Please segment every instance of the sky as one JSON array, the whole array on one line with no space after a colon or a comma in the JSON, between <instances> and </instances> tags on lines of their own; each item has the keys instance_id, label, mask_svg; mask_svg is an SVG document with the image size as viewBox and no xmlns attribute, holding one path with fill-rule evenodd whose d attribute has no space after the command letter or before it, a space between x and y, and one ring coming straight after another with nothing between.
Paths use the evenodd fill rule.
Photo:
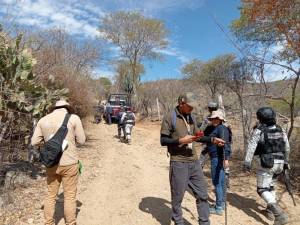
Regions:
<instances>
[{"instance_id":1,"label":"sky","mask_svg":"<svg viewBox=\"0 0 300 225\"><path fill-rule=\"evenodd\" d=\"M148 17L155 18L162 20L165 24L170 33L168 37L169 42L169 46L161 52L164 58L164 61L145 61L146 72L142 77L142 81L147 81L161 79L178 79L182 78L181 68L193 59L208 60L221 54L234 53L238 53L234 46L229 42L226 36L216 24L215 20L224 27L225 31L230 35L229 28L231 21L239 17L239 10L240 0L0 0L0 21L8 18L18 25L31 27L34 29L46 29L54 27L64 28L66 30L79 41L86 40L94 40L102 37L97 30L103 17L109 13L120 10L135 10L139 11ZM114 71L108 62L99 61L98 66L94 69L95 77L100 76L113 77ZM107 51L112 59L120 55L118 47L109 45Z\"/></svg>"}]
</instances>

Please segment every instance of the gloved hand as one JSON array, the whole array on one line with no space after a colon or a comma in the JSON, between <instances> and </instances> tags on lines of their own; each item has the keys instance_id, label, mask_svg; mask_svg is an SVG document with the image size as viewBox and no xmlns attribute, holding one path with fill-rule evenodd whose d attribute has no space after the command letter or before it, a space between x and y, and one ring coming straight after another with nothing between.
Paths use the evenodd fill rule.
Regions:
<instances>
[{"instance_id":1,"label":"gloved hand","mask_svg":"<svg viewBox=\"0 0 300 225\"><path fill-rule=\"evenodd\" d=\"M288 163L284 163L284 165L283 169L286 170L290 170L290 167Z\"/></svg>"},{"instance_id":2,"label":"gloved hand","mask_svg":"<svg viewBox=\"0 0 300 225\"><path fill-rule=\"evenodd\" d=\"M243 171L247 173L250 173L251 171L251 165L247 164L249 163L244 163L243 167Z\"/></svg>"}]
</instances>

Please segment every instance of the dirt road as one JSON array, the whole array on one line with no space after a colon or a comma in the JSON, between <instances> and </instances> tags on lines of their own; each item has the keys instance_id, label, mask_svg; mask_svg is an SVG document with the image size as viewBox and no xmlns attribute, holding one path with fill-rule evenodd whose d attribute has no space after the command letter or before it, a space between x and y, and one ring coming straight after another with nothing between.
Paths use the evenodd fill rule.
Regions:
<instances>
[{"instance_id":1,"label":"dirt road","mask_svg":"<svg viewBox=\"0 0 300 225\"><path fill-rule=\"evenodd\" d=\"M88 122L86 128L89 141L81 154L85 169L84 173L80 179L78 199L78 225L170 225L170 195L168 177L168 171L169 159L166 154L166 149L159 146L159 125L152 123L143 123L134 128L133 135L133 142L131 146L122 143L114 136L117 130L116 125L108 125L104 124L96 125ZM238 172L239 166L232 170L231 189L228 195L228 225L262 225L272 224L260 213L265 204L257 197L254 177L246 177ZM183 203L186 225L198 225L194 197L187 191ZM288 196L285 192L282 196L281 204L284 208L289 210L289 215L294 222L289 224L300 225L300 207L293 207ZM62 204L62 199L57 204L56 219L59 225L64 224ZM224 225L224 216L211 216L212 225ZM38 210L33 224L42 224L42 210ZM209 196L214 199L212 189ZM205 174L209 175L207 167ZM299 199L296 200L300 206Z\"/></svg>"}]
</instances>

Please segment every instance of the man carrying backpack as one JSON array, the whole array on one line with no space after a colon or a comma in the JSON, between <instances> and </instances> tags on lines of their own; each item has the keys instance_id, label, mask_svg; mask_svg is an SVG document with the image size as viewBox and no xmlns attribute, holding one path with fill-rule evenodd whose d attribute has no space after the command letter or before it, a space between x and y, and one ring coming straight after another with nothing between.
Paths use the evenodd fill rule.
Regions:
<instances>
[{"instance_id":1,"label":"man carrying backpack","mask_svg":"<svg viewBox=\"0 0 300 225\"><path fill-rule=\"evenodd\" d=\"M169 176L171 189L172 219L176 225L183 225L184 223L181 205L187 186L192 190L195 196L200 225L210 225L209 216L209 207L208 200L207 185L196 151L194 144L195 141L219 144L224 144L224 141L218 138L214 138L206 137L198 138L195 136L199 131L197 124L191 114L195 101L192 93L186 93L179 96L177 107L170 114L165 116L162 122L161 129L161 136L160 138L162 146L167 146L170 157L170 172Z\"/></svg>"},{"instance_id":2,"label":"man carrying backpack","mask_svg":"<svg viewBox=\"0 0 300 225\"><path fill-rule=\"evenodd\" d=\"M126 107L126 112L124 113L123 114L121 118L121 123L123 124L124 130L125 142L126 140L128 144L131 144L131 136L133 127L135 124L135 114L131 111L130 107Z\"/></svg>"},{"instance_id":3,"label":"man carrying backpack","mask_svg":"<svg viewBox=\"0 0 300 225\"><path fill-rule=\"evenodd\" d=\"M48 151L48 155L41 151L42 162L48 162L50 163L46 169L47 179L47 185L48 191L45 199L44 206L45 225L54 225L54 213L57 194L61 183L62 183L64 192L64 211L65 221L67 225L76 225L76 200L77 184L79 172L78 157L76 150L76 143L80 144L84 144L86 139L82 124L80 118L76 115L70 114L73 110L69 103L63 100L56 102L53 112L40 119L36 127L31 141L32 145L43 145L49 147L53 138L59 138L57 135L60 129L67 127L67 133L64 133L63 147L60 146L60 154L63 149L63 153L58 156L58 164L51 162L51 152ZM52 145L54 155L56 145ZM44 148L42 151L47 149Z\"/></svg>"},{"instance_id":4,"label":"man carrying backpack","mask_svg":"<svg viewBox=\"0 0 300 225\"><path fill-rule=\"evenodd\" d=\"M289 168L288 164L290 148L287 136L284 130L280 126L276 124L276 114L272 108L268 107L262 107L256 112L259 124L255 127L249 140L246 157L244 163L244 169L248 172L251 168L251 163L254 156L258 160L257 177L257 191L260 196L267 204L266 212L269 219L275 219L274 225L282 225L288 223L288 217L277 203L275 190L275 186L277 178L283 171L285 168Z\"/></svg>"}]
</instances>

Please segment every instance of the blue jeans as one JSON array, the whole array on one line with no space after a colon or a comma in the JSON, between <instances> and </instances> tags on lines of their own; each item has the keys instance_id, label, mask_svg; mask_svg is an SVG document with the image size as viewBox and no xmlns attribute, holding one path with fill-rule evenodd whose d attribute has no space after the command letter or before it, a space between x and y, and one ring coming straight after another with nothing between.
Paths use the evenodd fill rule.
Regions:
<instances>
[{"instance_id":1,"label":"blue jeans","mask_svg":"<svg viewBox=\"0 0 300 225\"><path fill-rule=\"evenodd\" d=\"M221 207L223 208L225 203L224 200L225 181L225 174L223 166L223 159L216 157L211 159L211 172L212 182L215 188L216 202L216 207Z\"/></svg>"}]
</instances>

